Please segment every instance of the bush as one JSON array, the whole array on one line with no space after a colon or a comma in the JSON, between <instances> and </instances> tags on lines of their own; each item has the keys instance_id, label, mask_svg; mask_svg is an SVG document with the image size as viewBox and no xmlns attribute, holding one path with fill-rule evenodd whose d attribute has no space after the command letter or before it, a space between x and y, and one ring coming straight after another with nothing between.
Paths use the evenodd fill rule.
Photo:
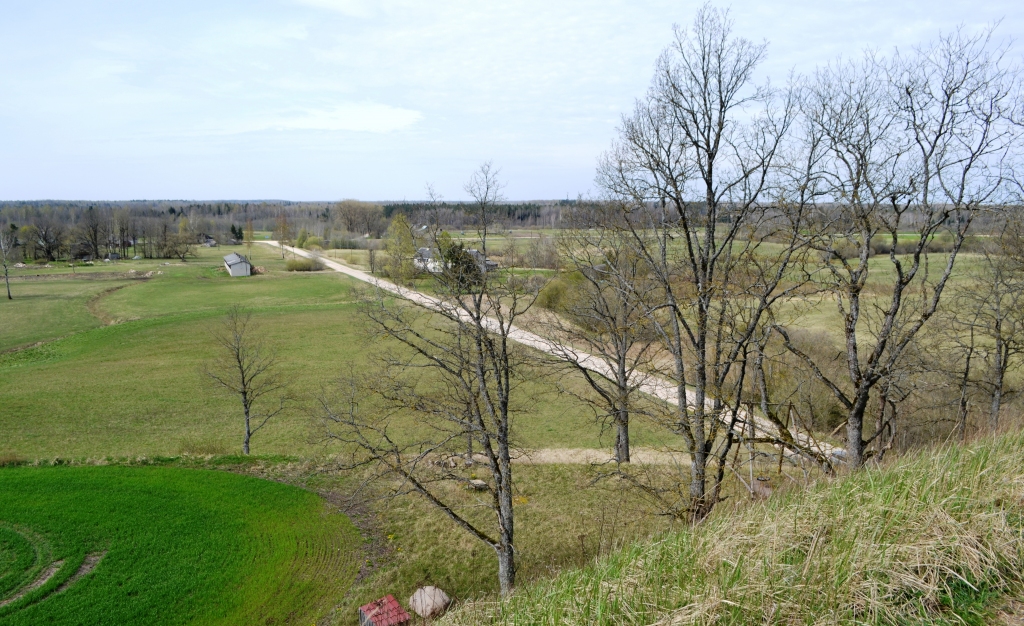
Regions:
<instances>
[{"instance_id":1,"label":"bush","mask_svg":"<svg viewBox=\"0 0 1024 626\"><path fill-rule=\"evenodd\" d=\"M309 236L305 241L304 247L307 249L313 249L322 248L322 242L320 238L315 236Z\"/></svg>"},{"instance_id":2,"label":"bush","mask_svg":"<svg viewBox=\"0 0 1024 626\"><path fill-rule=\"evenodd\" d=\"M536 300L536 304L543 308L554 311L560 311L564 309L567 304L570 283L563 278L559 277L551 280L541 289Z\"/></svg>"},{"instance_id":3,"label":"bush","mask_svg":"<svg viewBox=\"0 0 1024 626\"><path fill-rule=\"evenodd\" d=\"M346 238L339 238L331 241L331 246L335 249L360 249L361 247L360 243L358 240Z\"/></svg>"},{"instance_id":4,"label":"bush","mask_svg":"<svg viewBox=\"0 0 1024 626\"><path fill-rule=\"evenodd\" d=\"M286 271L319 271L323 269L322 265L317 259L299 258L294 259L290 259L286 261Z\"/></svg>"}]
</instances>

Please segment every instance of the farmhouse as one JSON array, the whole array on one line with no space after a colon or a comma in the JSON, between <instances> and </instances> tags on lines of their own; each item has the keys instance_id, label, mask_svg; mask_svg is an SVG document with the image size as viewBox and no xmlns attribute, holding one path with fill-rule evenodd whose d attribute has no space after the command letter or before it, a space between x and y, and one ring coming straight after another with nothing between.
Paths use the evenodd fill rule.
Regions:
<instances>
[{"instance_id":1,"label":"farmhouse","mask_svg":"<svg viewBox=\"0 0 1024 626\"><path fill-rule=\"evenodd\" d=\"M426 247L420 247L417 251L413 259L413 264L416 269L434 274L442 272L442 266L439 260L435 256L434 251Z\"/></svg>"},{"instance_id":2,"label":"farmhouse","mask_svg":"<svg viewBox=\"0 0 1024 626\"><path fill-rule=\"evenodd\" d=\"M413 258L413 265L419 270L435 274L441 273L443 269L443 265L438 253L430 248L424 247L420 247ZM477 265L482 273L495 270L499 265L495 262L487 259L485 255L476 249L470 249L465 251L473 260Z\"/></svg>"},{"instance_id":3,"label":"farmhouse","mask_svg":"<svg viewBox=\"0 0 1024 626\"><path fill-rule=\"evenodd\" d=\"M224 257L224 264L230 276L249 276L251 273L251 264L245 257L236 253L232 253Z\"/></svg>"}]
</instances>

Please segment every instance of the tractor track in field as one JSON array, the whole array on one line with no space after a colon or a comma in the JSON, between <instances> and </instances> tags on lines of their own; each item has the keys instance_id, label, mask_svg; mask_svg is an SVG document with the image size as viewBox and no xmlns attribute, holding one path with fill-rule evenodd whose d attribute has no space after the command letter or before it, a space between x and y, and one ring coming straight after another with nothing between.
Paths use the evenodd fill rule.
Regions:
<instances>
[{"instance_id":1,"label":"tractor track in field","mask_svg":"<svg viewBox=\"0 0 1024 626\"><path fill-rule=\"evenodd\" d=\"M30 583L23 587L10 597L0 601L0 608L14 603L44 585L57 574L65 561L59 560L52 563L47 567Z\"/></svg>"},{"instance_id":2,"label":"tractor track in field","mask_svg":"<svg viewBox=\"0 0 1024 626\"><path fill-rule=\"evenodd\" d=\"M90 314L99 320L105 325L113 325L118 323L119 319L107 315L99 306L103 298L132 285L133 283L119 285L103 290L89 299L85 305Z\"/></svg>"}]
</instances>

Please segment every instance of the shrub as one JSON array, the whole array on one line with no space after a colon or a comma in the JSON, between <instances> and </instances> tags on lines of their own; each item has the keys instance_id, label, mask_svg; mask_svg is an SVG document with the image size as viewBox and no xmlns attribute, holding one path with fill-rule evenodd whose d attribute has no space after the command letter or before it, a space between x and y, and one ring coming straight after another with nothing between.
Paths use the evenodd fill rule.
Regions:
<instances>
[{"instance_id":1,"label":"shrub","mask_svg":"<svg viewBox=\"0 0 1024 626\"><path fill-rule=\"evenodd\" d=\"M543 308L554 311L560 311L564 309L567 304L570 283L562 277L551 279L540 291L536 301L537 305Z\"/></svg>"},{"instance_id":2,"label":"shrub","mask_svg":"<svg viewBox=\"0 0 1024 626\"><path fill-rule=\"evenodd\" d=\"M286 261L286 271L318 271L323 269L322 265L317 259L299 258L294 259L290 259Z\"/></svg>"},{"instance_id":3,"label":"shrub","mask_svg":"<svg viewBox=\"0 0 1024 626\"><path fill-rule=\"evenodd\" d=\"M322 242L320 238L315 236L309 236L305 241L304 247L307 249L315 249L322 248Z\"/></svg>"}]
</instances>

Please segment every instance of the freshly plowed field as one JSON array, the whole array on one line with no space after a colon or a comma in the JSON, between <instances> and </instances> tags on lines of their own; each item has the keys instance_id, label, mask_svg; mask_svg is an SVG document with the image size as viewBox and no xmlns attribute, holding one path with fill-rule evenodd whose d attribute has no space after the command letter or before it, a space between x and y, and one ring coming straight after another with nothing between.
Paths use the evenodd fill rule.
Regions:
<instances>
[{"instance_id":1,"label":"freshly plowed field","mask_svg":"<svg viewBox=\"0 0 1024 626\"><path fill-rule=\"evenodd\" d=\"M316 495L291 486L223 472L157 467L26 467L0 469L0 626L51 624L97 625L102 624L310 624L338 602L355 579L359 563L359 534L344 515L334 512Z\"/></svg>"}]
</instances>

